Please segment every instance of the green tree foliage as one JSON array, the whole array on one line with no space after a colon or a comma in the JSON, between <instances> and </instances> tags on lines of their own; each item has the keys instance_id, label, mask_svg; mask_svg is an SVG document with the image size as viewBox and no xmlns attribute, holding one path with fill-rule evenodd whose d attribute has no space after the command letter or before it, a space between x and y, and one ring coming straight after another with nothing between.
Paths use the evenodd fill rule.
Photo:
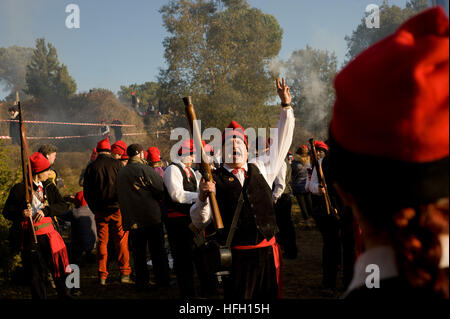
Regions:
<instances>
[{"instance_id":1,"label":"green tree foliage","mask_svg":"<svg viewBox=\"0 0 450 319\"><path fill-rule=\"evenodd\" d=\"M367 28L365 20L368 14L360 20L362 21L353 32L351 36L346 36L345 39L347 43L347 55L346 53L347 62L354 58L361 52L378 41L391 34L405 21L412 16L428 7L427 0L412 0L406 3L405 9L394 5L389 5L388 1L384 1L380 8L380 28Z\"/></svg>"},{"instance_id":2,"label":"green tree foliage","mask_svg":"<svg viewBox=\"0 0 450 319\"><path fill-rule=\"evenodd\" d=\"M327 136L327 130L335 97L333 86L333 80L337 72L337 60L336 55L325 50L312 49L309 45L304 49L300 49L293 52L287 61L282 62L282 66L285 70L291 92L293 99L293 103L298 122L301 128L306 130L316 137L323 137Z\"/></svg>"},{"instance_id":3,"label":"green tree foliage","mask_svg":"<svg viewBox=\"0 0 450 319\"><path fill-rule=\"evenodd\" d=\"M25 91L26 93L38 98L45 100L58 99L59 101L66 99L75 93L77 87L75 81L69 74L67 68L64 64L60 65L57 55L56 48L50 43L46 44L44 38L36 39L36 47L33 52L31 63L27 66L26 79L27 87Z\"/></svg>"},{"instance_id":4,"label":"green tree foliage","mask_svg":"<svg viewBox=\"0 0 450 319\"><path fill-rule=\"evenodd\" d=\"M10 191L11 187L21 179L20 167L13 168L9 157L7 156L11 154L11 147L4 146L4 142L0 142L0 281L3 279L8 279L15 267L17 267L20 261L20 257L15 252L11 251L8 239L10 222L4 218L2 214L3 208Z\"/></svg>"},{"instance_id":5,"label":"green tree foliage","mask_svg":"<svg viewBox=\"0 0 450 319\"><path fill-rule=\"evenodd\" d=\"M156 107L158 106L160 93L159 91L160 87L158 83L154 82L146 82L143 84L133 84L129 86L124 85L120 86L120 91L118 92L118 96L121 101L125 103L131 103L131 94L134 90L136 96L140 99L141 104L146 105L150 102Z\"/></svg>"},{"instance_id":6,"label":"green tree foliage","mask_svg":"<svg viewBox=\"0 0 450 319\"><path fill-rule=\"evenodd\" d=\"M276 56L281 48L282 30L274 17L249 6L246 0L211 1L205 0L188 1L184 0L171 1L160 10L165 28L171 34L163 42L168 67L160 73L159 81L164 98L169 103L176 107L182 108L180 96L191 95L199 117L205 126L223 127L233 118L239 118L243 126L266 126L269 118L263 106L265 102L276 94L274 75L268 69L269 60Z\"/></svg>"},{"instance_id":7,"label":"green tree foliage","mask_svg":"<svg viewBox=\"0 0 450 319\"><path fill-rule=\"evenodd\" d=\"M17 46L13 46L6 48L0 48L0 82L5 85L4 90L7 91L11 91L11 96L6 99L13 99L15 96L15 91L20 91L26 86L25 80L26 70L26 66L30 63L33 52L32 48L21 47Z\"/></svg>"}]
</instances>

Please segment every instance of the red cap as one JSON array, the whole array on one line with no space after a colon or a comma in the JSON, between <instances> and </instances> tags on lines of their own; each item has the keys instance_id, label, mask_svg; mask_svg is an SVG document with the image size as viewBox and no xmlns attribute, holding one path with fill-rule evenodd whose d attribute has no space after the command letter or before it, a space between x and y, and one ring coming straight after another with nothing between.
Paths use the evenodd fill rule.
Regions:
<instances>
[{"instance_id":1,"label":"red cap","mask_svg":"<svg viewBox=\"0 0 450 319\"><path fill-rule=\"evenodd\" d=\"M116 141L111 147L111 153L113 154L117 154L121 155L125 153L126 153L127 148L127 144L124 142L120 140L118 141Z\"/></svg>"},{"instance_id":2,"label":"red cap","mask_svg":"<svg viewBox=\"0 0 450 319\"><path fill-rule=\"evenodd\" d=\"M416 163L422 163L434 161L448 157L449 151L449 21L444 11L439 7L433 7L413 17L400 26L396 32L365 50L344 68L335 78L336 99L330 127L330 132L335 141L344 148L356 154L363 154Z\"/></svg>"},{"instance_id":3,"label":"red cap","mask_svg":"<svg viewBox=\"0 0 450 319\"><path fill-rule=\"evenodd\" d=\"M143 150L145 160L146 159L148 158L148 152L145 150Z\"/></svg>"},{"instance_id":4,"label":"red cap","mask_svg":"<svg viewBox=\"0 0 450 319\"><path fill-rule=\"evenodd\" d=\"M39 152L35 152L30 156L30 160L31 168L33 174L38 174L45 171L49 169L51 165L47 158L41 153Z\"/></svg>"},{"instance_id":5,"label":"red cap","mask_svg":"<svg viewBox=\"0 0 450 319\"><path fill-rule=\"evenodd\" d=\"M129 158L129 157L126 152L122 154L120 160L128 160Z\"/></svg>"},{"instance_id":6,"label":"red cap","mask_svg":"<svg viewBox=\"0 0 450 319\"><path fill-rule=\"evenodd\" d=\"M206 154L210 155L214 153L214 149L212 145L208 144L203 140L202 141L203 148Z\"/></svg>"},{"instance_id":7,"label":"red cap","mask_svg":"<svg viewBox=\"0 0 450 319\"><path fill-rule=\"evenodd\" d=\"M305 144L304 143L301 147L306 150L308 150L308 146Z\"/></svg>"},{"instance_id":8,"label":"red cap","mask_svg":"<svg viewBox=\"0 0 450 319\"><path fill-rule=\"evenodd\" d=\"M76 208L82 207L87 205L87 203L84 198L83 191L78 191L80 192L76 193L74 201L74 204Z\"/></svg>"},{"instance_id":9,"label":"red cap","mask_svg":"<svg viewBox=\"0 0 450 319\"><path fill-rule=\"evenodd\" d=\"M161 161L160 156L160 150L156 147L149 147L148 150L148 155L147 160L150 162L157 162Z\"/></svg>"},{"instance_id":10,"label":"red cap","mask_svg":"<svg viewBox=\"0 0 450 319\"><path fill-rule=\"evenodd\" d=\"M181 145L178 151L178 154L179 156L193 154L195 151L195 147L193 139L189 139L191 140L184 140Z\"/></svg>"},{"instance_id":11,"label":"red cap","mask_svg":"<svg viewBox=\"0 0 450 319\"><path fill-rule=\"evenodd\" d=\"M93 161L95 161L97 157L98 153L97 155L97 151L96 148L94 148L91 154L90 160Z\"/></svg>"},{"instance_id":12,"label":"red cap","mask_svg":"<svg viewBox=\"0 0 450 319\"><path fill-rule=\"evenodd\" d=\"M322 141L314 141L314 145L316 148L320 148L324 149L328 151L328 145Z\"/></svg>"},{"instance_id":13,"label":"red cap","mask_svg":"<svg viewBox=\"0 0 450 319\"><path fill-rule=\"evenodd\" d=\"M230 123L227 127L228 129L230 128L233 130L227 130L225 129L222 135L222 143L224 143L226 139L234 137L237 137L242 139L248 148L247 136L244 129L243 128L240 124L233 120Z\"/></svg>"},{"instance_id":14,"label":"red cap","mask_svg":"<svg viewBox=\"0 0 450 319\"><path fill-rule=\"evenodd\" d=\"M111 151L111 147L108 136L107 138L106 138L102 140L97 143L97 147L96 148L97 152L107 151Z\"/></svg>"}]
</instances>

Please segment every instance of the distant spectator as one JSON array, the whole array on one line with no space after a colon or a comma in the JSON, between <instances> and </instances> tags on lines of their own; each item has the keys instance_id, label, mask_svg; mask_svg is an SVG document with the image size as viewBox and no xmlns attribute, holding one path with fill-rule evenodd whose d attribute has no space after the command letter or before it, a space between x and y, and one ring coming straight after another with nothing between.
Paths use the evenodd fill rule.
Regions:
<instances>
[{"instance_id":1,"label":"distant spectator","mask_svg":"<svg viewBox=\"0 0 450 319\"><path fill-rule=\"evenodd\" d=\"M56 159L57 149L58 148L54 145L50 144L42 144L38 150L38 152L39 152L47 158L50 163L52 167ZM62 186L62 179L57 177L59 176L58 175L56 171L53 167L50 168L50 172L47 182L51 182L57 186Z\"/></svg>"},{"instance_id":2,"label":"distant spectator","mask_svg":"<svg viewBox=\"0 0 450 319\"><path fill-rule=\"evenodd\" d=\"M115 159L116 159L120 160L125 153L126 155L127 144L124 142L120 140L117 140L111 147L111 156Z\"/></svg>"},{"instance_id":3,"label":"distant spectator","mask_svg":"<svg viewBox=\"0 0 450 319\"><path fill-rule=\"evenodd\" d=\"M155 115L155 108L152 102L150 101L148 102L147 115Z\"/></svg>"},{"instance_id":4,"label":"distant spectator","mask_svg":"<svg viewBox=\"0 0 450 319\"><path fill-rule=\"evenodd\" d=\"M136 110L138 109L139 105L139 101L133 90L131 93L131 99L132 107Z\"/></svg>"},{"instance_id":5,"label":"distant spectator","mask_svg":"<svg viewBox=\"0 0 450 319\"><path fill-rule=\"evenodd\" d=\"M115 141L118 141L122 139L122 126L112 126L112 128L114 131ZM116 118L115 117L111 123L111 124L118 125L122 125L122 122Z\"/></svg>"},{"instance_id":6,"label":"distant spectator","mask_svg":"<svg viewBox=\"0 0 450 319\"><path fill-rule=\"evenodd\" d=\"M110 135L110 129L108 125L107 126L104 119L101 119L101 123L102 125L100 129L100 134L102 137L103 138L109 137Z\"/></svg>"},{"instance_id":7,"label":"distant spectator","mask_svg":"<svg viewBox=\"0 0 450 319\"><path fill-rule=\"evenodd\" d=\"M83 196L83 191L79 191L75 196L74 201L75 208L63 216L64 219L71 222L71 245L70 250L71 256L71 263L79 264L84 256L84 261L95 261L95 257L93 253L97 239L97 233L95 221L95 216L89 208Z\"/></svg>"},{"instance_id":8,"label":"distant spectator","mask_svg":"<svg viewBox=\"0 0 450 319\"><path fill-rule=\"evenodd\" d=\"M19 122L10 122L10 133L12 144L15 144L20 145L20 129ZM10 116L9 120L19 120L19 113L14 107L10 107L8 110Z\"/></svg>"},{"instance_id":9,"label":"distant spectator","mask_svg":"<svg viewBox=\"0 0 450 319\"><path fill-rule=\"evenodd\" d=\"M150 166L153 167L156 172L162 177L163 177L164 173L163 163L161 161L160 154L160 150L156 147L150 147L149 146L148 151L147 161Z\"/></svg>"},{"instance_id":10,"label":"distant spectator","mask_svg":"<svg viewBox=\"0 0 450 319\"><path fill-rule=\"evenodd\" d=\"M94 148L91 154L91 156L89 161L87 165L88 165L94 161L96 160L97 156L97 152L96 148ZM79 186L83 187L83 183L84 179L85 167L81 172L79 179Z\"/></svg>"}]
</instances>

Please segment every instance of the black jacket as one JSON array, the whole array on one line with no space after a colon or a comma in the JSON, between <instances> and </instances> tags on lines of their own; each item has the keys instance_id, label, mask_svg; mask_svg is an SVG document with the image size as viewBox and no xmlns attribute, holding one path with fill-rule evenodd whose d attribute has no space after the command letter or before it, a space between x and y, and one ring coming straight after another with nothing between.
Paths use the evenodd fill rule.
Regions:
<instances>
[{"instance_id":1,"label":"black jacket","mask_svg":"<svg viewBox=\"0 0 450 319\"><path fill-rule=\"evenodd\" d=\"M146 164L130 160L126 166L119 171L116 183L124 230L129 230L134 223L139 227L143 227L161 223L161 213L159 201L163 199L164 191L163 180L161 176L157 174L155 170Z\"/></svg>"},{"instance_id":2,"label":"black jacket","mask_svg":"<svg viewBox=\"0 0 450 319\"><path fill-rule=\"evenodd\" d=\"M84 196L89 207L94 214L100 212L108 214L111 214L115 212L119 209L119 205L117 191L115 186L117 175L122 166L120 161L113 159L110 155L100 154L95 161L89 164L86 169L83 184Z\"/></svg>"},{"instance_id":3,"label":"black jacket","mask_svg":"<svg viewBox=\"0 0 450 319\"><path fill-rule=\"evenodd\" d=\"M5 218L13 222L10 232L10 239L12 246L16 248L20 247L21 222L25 220L22 214L23 210L26 209L25 190L23 182L21 182L13 186L7 199L2 213ZM69 207L62 197L57 188L52 182L47 183L43 182L44 198L46 198L48 202L48 206L43 209L45 216L52 217L59 216L68 211ZM34 184L35 190L37 189Z\"/></svg>"},{"instance_id":4,"label":"black jacket","mask_svg":"<svg viewBox=\"0 0 450 319\"><path fill-rule=\"evenodd\" d=\"M225 230L224 234L228 234L237 205L241 190L244 188L244 202L234 236L232 245L253 245L257 244L265 238L269 240L278 232L272 198L272 191L256 165L248 164L248 169L246 181L243 187L234 175L226 170L223 166L213 172L213 177L216 184L217 193L216 197L222 216Z\"/></svg>"}]
</instances>

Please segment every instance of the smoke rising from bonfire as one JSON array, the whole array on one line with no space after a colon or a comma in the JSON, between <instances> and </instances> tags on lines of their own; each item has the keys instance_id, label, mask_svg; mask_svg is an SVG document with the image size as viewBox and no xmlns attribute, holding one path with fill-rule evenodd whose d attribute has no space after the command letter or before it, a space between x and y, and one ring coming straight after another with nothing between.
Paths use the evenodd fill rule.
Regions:
<instances>
[{"instance_id":1,"label":"smoke rising from bonfire","mask_svg":"<svg viewBox=\"0 0 450 319\"><path fill-rule=\"evenodd\" d=\"M297 107L304 111L301 119L302 127L305 130L316 136L326 137L328 126L327 117L330 111L329 107L330 101L329 93L327 89L327 83L321 79L318 72L315 68L316 62L314 52L310 50L300 50L292 53L285 62L277 58L272 59L269 64L269 70L280 77L285 77L291 91L294 107Z\"/></svg>"}]
</instances>

